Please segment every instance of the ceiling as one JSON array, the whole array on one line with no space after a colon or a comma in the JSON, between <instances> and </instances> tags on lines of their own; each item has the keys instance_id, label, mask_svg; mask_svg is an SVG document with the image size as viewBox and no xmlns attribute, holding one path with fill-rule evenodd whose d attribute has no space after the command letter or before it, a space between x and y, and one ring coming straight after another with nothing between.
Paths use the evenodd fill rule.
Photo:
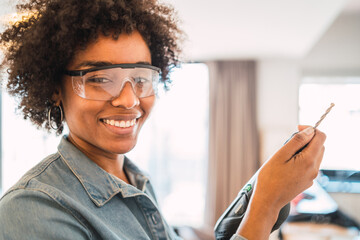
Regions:
<instances>
[{"instance_id":1,"label":"ceiling","mask_svg":"<svg viewBox=\"0 0 360 240\"><path fill-rule=\"evenodd\" d=\"M191 61L198 61L219 59L274 58L303 58L311 48L342 11L360 13L360 0L248 0L161 0L173 4L181 20L181 26L188 36L184 44L184 58ZM10 13L14 11L14 0L0 0L0 17Z\"/></svg>"},{"instance_id":2,"label":"ceiling","mask_svg":"<svg viewBox=\"0 0 360 240\"><path fill-rule=\"evenodd\" d=\"M188 35L188 39L185 45L185 57L189 60L199 61L204 60L246 58L303 58L311 48L342 11L356 11L360 14L360 0L354 0L273 0L269 1L263 0L224 0L220 1L210 0L163 0L174 5L178 12L183 28Z\"/></svg>"}]
</instances>

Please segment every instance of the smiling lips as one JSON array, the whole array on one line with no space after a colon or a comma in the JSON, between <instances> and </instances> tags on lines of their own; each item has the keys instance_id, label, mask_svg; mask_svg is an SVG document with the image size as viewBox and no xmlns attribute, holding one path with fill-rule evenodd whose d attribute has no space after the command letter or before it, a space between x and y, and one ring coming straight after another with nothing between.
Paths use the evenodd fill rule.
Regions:
<instances>
[{"instance_id":1,"label":"smiling lips","mask_svg":"<svg viewBox=\"0 0 360 240\"><path fill-rule=\"evenodd\" d=\"M109 125L122 128L128 128L134 126L136 123L136 119L130 120L124 121L126 120L116 120L102 119L103 122Z\"/></svg>"}]
</instances>

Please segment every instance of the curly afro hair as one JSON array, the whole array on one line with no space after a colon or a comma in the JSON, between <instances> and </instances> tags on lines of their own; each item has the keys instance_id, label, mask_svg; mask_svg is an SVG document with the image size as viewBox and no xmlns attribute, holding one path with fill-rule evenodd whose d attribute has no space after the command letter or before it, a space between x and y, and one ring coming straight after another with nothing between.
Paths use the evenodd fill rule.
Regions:
<instances>
[{"instance_id":1,"label":"curly afro hair","mask_svg":"<svg viewBox=\"0 0 360 240\"><path fill-rule=\"evenodd\" d=\"M135 30L139 31L150 49L153 66L161 68L161 79L165 87L169 82L168 75L171 68L179 65L178 57L180 53L179 43L183 35L182 31L178 28L174 10L169 6L160 4L155 0L29 0L16 6L18 11L31 13L29 17L8 27L0 36L0 43L5 50L5 56L0 68L7 69L8 74L7 89L10 94L20 99L18 108L23 112L25 119L29 119L36 125L50 131L51 126L48 120L48 110L54 107L52 96L60 84L65 68L78 50L85 49L89 43L96 40L100 34L111 36L115 39L122 33L130 34ZM52 118L59 127L57 134L62 133L62 125L59 111L52 111Z\"/></svg>"}]
</instances>

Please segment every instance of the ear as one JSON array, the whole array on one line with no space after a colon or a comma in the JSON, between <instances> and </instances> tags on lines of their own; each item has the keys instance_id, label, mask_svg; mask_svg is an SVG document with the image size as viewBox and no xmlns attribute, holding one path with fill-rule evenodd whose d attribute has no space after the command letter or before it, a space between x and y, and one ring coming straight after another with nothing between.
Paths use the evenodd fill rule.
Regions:
<instances>
[{"instance_id":1,"label":"ear","mask_svg":"<svg viewBox=\"0 0 360 240\"><path fill-rule=\"evenodd\" d=\"M62 99L61 88L59 85L58 87L56 87L53 94L51 98L51 101L55 104L53 105L59 106L61 102Z\"/></svg>"}]
</instances>

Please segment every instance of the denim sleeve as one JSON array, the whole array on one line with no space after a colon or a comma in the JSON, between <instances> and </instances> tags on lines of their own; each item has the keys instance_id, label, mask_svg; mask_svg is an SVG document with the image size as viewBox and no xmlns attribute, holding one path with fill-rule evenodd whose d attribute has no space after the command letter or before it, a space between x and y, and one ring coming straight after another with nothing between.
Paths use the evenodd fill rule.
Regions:
<instances>
[{"instance_id":1,"label":"denim sleeve","mask_svg":"<svg viewBox=\"0 0 360 240\"><path fill-rule=\"evenodd\" d=\"M41 240L50 239L76 239L83 240L92 238L87 228L80 223L73 215L54 200L44 193L39 191L21 189L10 192L1 199L0 204L0 239L14 240L37 239Z\"/></svg>"},{"instance_id":2,"label":"denim sleeve","mask_svg":"<svg viewBox=\"0 0 360 240\"><path fill-rule=\"evenodd\" d=\"M229 240L247 240L247 239L239 235L235 234L231 237L231 239Z\"/></svg>"}]
</instances>

